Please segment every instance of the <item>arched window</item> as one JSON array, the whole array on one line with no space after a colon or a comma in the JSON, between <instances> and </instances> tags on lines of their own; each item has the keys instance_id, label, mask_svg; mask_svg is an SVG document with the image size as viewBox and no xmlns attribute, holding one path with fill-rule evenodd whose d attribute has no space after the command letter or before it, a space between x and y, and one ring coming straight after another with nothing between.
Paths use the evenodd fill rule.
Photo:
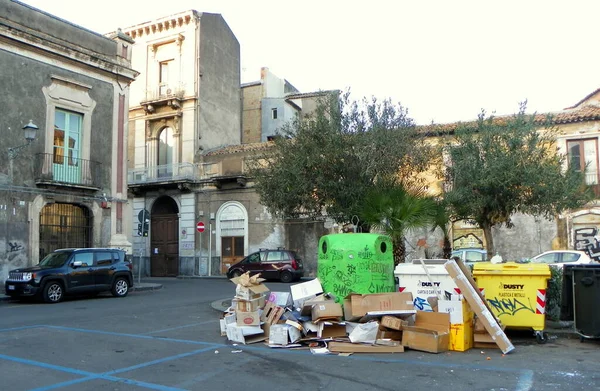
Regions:
<instances>
[{"instance_id":1,"label":"arched window","mask_svg":"<svg viewBox=\"0 0 600 391\"><path fill-rule=\"evenodd\" d=\"M170 127L166 127L161 130L159 135L158 144L158 159L157 164L160 166L164 166L159 168L159 176L162 177L167 176L171 176L173 171L172 169L173 159L173 151L174 145L173 132Z\"/></svg>"}]
</instances>

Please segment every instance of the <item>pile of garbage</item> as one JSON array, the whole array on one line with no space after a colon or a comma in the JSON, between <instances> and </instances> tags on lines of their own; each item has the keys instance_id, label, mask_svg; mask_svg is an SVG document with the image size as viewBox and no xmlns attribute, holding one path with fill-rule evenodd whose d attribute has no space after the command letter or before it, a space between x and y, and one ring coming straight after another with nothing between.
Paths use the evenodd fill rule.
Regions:
<instances>
[{"instance_id":1,"label":"pile of garbage","mask_svg":"<svg viewBox=\"0 0 600 391\"><path fill-rule=\"evenodd\" d=\"M479 334L479 340L487 347L499 347L504 354L514 349L499 323L489 311L475 288L458 267L450 271L463 293L445 299L431 298L431 306L435 311L416 311L411 292L397 292L362 294L352 293L343 298L336 298L324 291L319 280L315 279L290 286L290 292L278 292L270 290L259 275L251 276L247 273L231 280L236 286L232 305L224 312L220 321L221 335L227 337L232 343L247 344L263 342L272 348L309 348L314 354L389 353L402 353L405 348L438 354L449 350L464 351L476 346L474 328Z\"/></svg>"}]
</instances>

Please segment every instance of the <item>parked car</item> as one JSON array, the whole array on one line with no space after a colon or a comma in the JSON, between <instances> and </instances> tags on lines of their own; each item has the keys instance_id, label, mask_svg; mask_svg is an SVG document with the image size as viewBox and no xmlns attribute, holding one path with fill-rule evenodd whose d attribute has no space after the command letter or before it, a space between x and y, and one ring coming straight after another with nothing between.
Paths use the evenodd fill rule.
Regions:
<instances>
[{"instance_id":1,"label":"parked car","mask_svg":"<svg viewBox=\"0 0 600 391\"><path fill-rule=\"evenodd\" d=\"M262 249L249 255L229 268L227 274L228 278L234 278L248 272L252 275L260 273L262 278L276 280L287 283L300 279L304 273L302 261L294 251L279 248L277 249Z\"/></svg>"},{"instance_id":2,"label":"parked car","mask_svg":"<svg viewBox=\"0 0 600 391\"><path fill-rule=\"evenodd\" d=\"M111 248L80 248L78 249L60 249L49 254L36 266L11 270L5 283L5 291L7 295L17 298L38 297L49 303L58 303L68 294L95 294L105 291L110 291L114 297L125 297L133 285L132 265L123 250Z\"/></svg>"},{"instance_id":3,"label":"parked car","mask_svg":"<svg viewBox=\"0 0 600 391\"><path fill-rule=\"evenodd\" d=\"M488 261L487 256L487 252L485 249L473 248L463 248L452 251L451 258L457 257L459 258L468 265L471 265L478 262L484 262Z\"/></svg>"},{"instance_id":4,"label":"parked car","mask_svg":"<svg viewBox=\"0 0 600 391\"><path fill-rule=\"evenodd\" d=\"M544 252L530 259L530 263L544 263L557 268L562 268L564 264L588 264L594 262L584 251L570 250L555 250Z\"/></svg>"}]
</instances>

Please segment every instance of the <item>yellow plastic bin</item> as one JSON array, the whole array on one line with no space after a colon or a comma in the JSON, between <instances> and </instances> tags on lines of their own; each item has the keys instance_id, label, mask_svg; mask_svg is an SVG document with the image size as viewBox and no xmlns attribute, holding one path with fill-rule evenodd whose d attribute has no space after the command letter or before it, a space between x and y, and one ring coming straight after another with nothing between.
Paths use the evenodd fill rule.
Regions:
<instances>
[{"instance_id":1,"label":"yellow plastic bin","mask_svg":"<svg viewBox=\"0 0 600 391\"><path fill-rule=\"evenodd\" d=\"M473 270L473 276L482 292L490 309L507 328L520 329L533 329L538 342L546 342L547 334L543 331L545 327L546 292L549 278L552 276L548 264L526 264L510 263L494 264L490 263L480 264L475 263Z\"/></svg>"}]
</instances>

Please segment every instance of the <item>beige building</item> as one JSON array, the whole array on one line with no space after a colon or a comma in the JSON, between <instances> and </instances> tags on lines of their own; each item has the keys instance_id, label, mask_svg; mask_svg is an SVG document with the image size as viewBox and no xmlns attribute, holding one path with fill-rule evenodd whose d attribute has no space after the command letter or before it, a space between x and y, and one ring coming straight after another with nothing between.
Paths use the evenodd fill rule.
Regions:
<instances>
[{"instance_id":1,"label":"beige building","mask_svg":"<svg viewBox=\"0 0 600 391\"><path fill-rule=\"evenodd\" d=\"M196 275L201 267L197 258L202 252L195 240L201 240L196 228L200 217L197 197L210 182L211 168L203 166L203 154L212 149L241 143L240 45L221 15L187 11L123 29L123 32L133 39L133 65L141 73L132 85L129 114L129 161L128 180L133 220L132 239L137 259L145 259L144 273L155 276Z\"/></svg>"}]
</instances>

